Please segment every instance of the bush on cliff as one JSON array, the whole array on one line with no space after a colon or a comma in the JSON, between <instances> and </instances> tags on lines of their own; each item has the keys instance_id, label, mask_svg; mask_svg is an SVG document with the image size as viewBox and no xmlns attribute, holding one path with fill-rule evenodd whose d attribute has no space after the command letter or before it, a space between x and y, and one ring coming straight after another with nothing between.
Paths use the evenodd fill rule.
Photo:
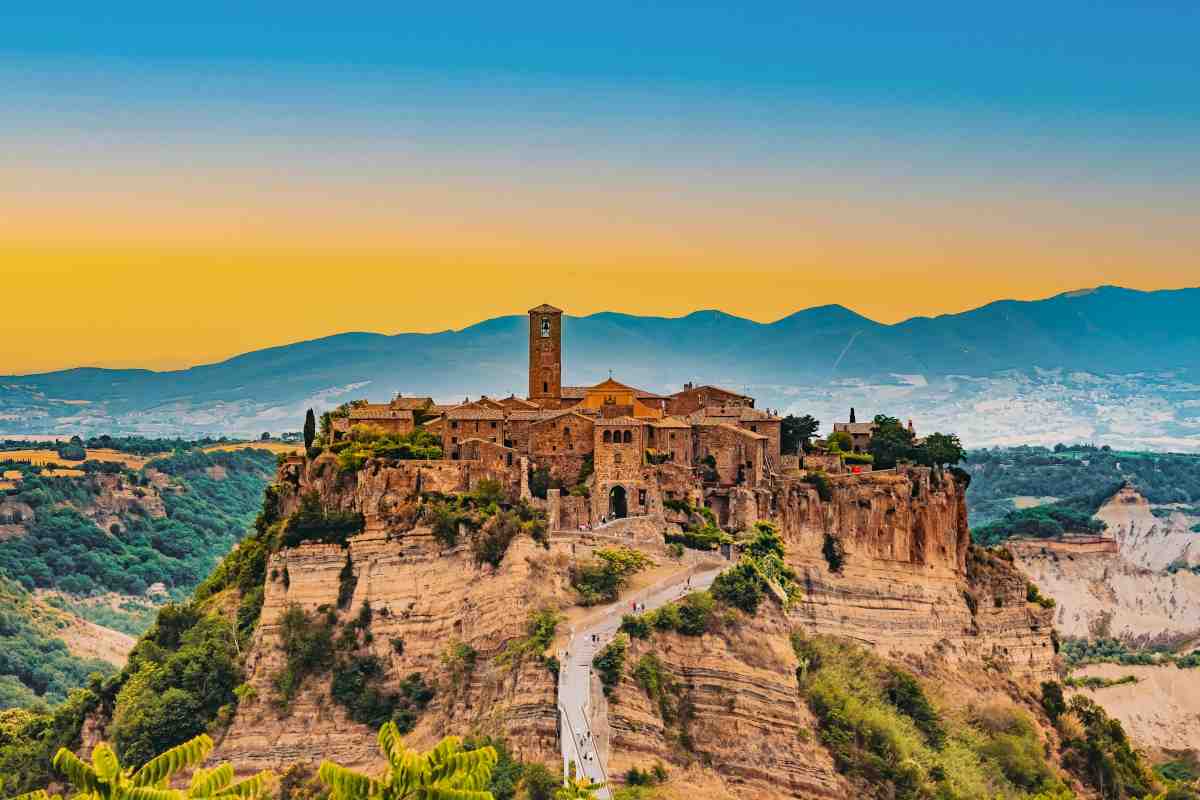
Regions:
<instances>
[{"instance_id":1,"label":"bush on cliff","mask_svg":"<svg viewBox=\"0 0 1200 800\"><path fill-rule=\"evenodd\" d=\"M443 453L440 439L420 426L407 434L382 433L379 429L364 425L356 425L345 439L331 448L337 455L338 470L343 473L355 472L361 469L367 460L374 458L388 460L429 460L442 458Z\"/></svg>"},{"instance_id":2,"label":"bush on cliff","mask_svg":"<svg viewBox=\"0 0 1200 800\"><path fill-rule=\"evenodd\" d=\"M757 570L750 564L743 561L717 576L711 587L711 594L716 600L742 610L751 615L755 614L764 596L763 582Z\"/></svg>"},{"instance_id":3,"label":"bush on cliff","mask_svg":"<svg viewBox=\"0 0 1200 800\"><path fill-rule=\"evenodd\" d=\"M299 509L289 517L283 528L281 543L283 547L294 547L305 542L315 542L344 545L348 538L361 532L365 523L362 513L345 511L328 510L322 505L319 495L315 492L309 492L302 496Z\"/></svg>"},{"instance_id":4,"label":"bush on cliff","mask_svg":"<svg viewBox=\"0 0 1200 800\"><path fill-rule=\"evenodd\" d=\"M922 798L986 800L993 798L1073 798L1046 759L1044 745L1033 722L1024 711L1013 705L997 705L976 709L940 710L929 698L923 681L856 644L830 637L807 637L796 633L792 642L798 661L797 678L801 693L818 720L820 738L833 756L837 768L855 783L861 796L875 798Z\"/></svg>"},{"instance_id":5,"label":"bush on cliff","mask_svg":"<svg viewBox=\"0 0 1200 800\"><path fill-rule=\"evenodd\" d=\"M573 564L570 570L571 585L578 592L580 605L589 606L616 600L620 590L632 575L655 564L650 558L639 551L624 547L598 549L590 560Z\"/></svg>"},{"instance_id":6,"label":"bush on cliff","mask_svg":"<svg viewBox=\"0 0 1200 800\"><path fill-rule=\"evenodd\" d=\"M619 633L612 641L597 653L592 663L601 681L604 693L609 696L619 682L623 671L628 644L628 637L623 634Z\"/></svg>"}]
</instances>

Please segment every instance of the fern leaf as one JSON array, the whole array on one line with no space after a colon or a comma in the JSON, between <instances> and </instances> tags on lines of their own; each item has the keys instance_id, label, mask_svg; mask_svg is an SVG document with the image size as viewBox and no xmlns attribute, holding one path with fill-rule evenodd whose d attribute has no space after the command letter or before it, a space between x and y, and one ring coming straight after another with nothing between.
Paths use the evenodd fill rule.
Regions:
<instances>
[{"instance_id":1,"label":"fern leaf","mask_svg":"<svg viewBox=\"0 0 1200 800\"><path fill-rule=\"evenodd\" d=\"M80 794L91 794L97 792L100 786L100 782L93 768L78 758L73 752L66 748L60 748L52 760L52 764L75 788Z\"/></svg>"},{"instance_id":2,"label":"fern leaf","mask_svg":"<svg viewBox=\"0 0 1200 800\"><path fill-rule=\"evenodd\" d=\"M203 762L214 746L211 738L204 733L167 751L152 759L132 776L132 785L136 787L149 787L158 785L182 770L194 767Z\"/></svg>"},{"instance_id":3,"label":"fern leaf","mask_svg":"<svg viewBox=\"0 0 1200 800\"><path fill-rule=\"evenodd\" d=\"M366 800L380 793L380 785L375 780L328 761L321 763L318 774L319 779L331 790L333 797L337 800Z\"/></svg>"},{"instance_id":4,"label":"fern leaf","mask_svg":"<svg viewBox=\"0 0 1200 800\"><path fill-rule=\"evenodd\" d=\"M186 795L182 791L176 790L142 786L130 788L125 796L125 800L185 800Z\"/></svg>"},{"instance_id":5,"label":"fern leaf","mask_svg":"<svg viewBox=\"0 0 1200 800\"><path fill-rule=\"evenodd\" d=\"M218 798L237 798L241 800L251 800L264 794L269 779L273 775L269 772L263 772L227 786L214 796Z\"/></svg>"},{"instance_id":6,"label":"fern leaf","mask_svg":"<svg viewBox=\"0 0 1200 800\"><path fill-rule=\"evenodd\" d=\"M110 784L115 783L121 772L120 764L114 751L105 743L100 743L93 749L92 760L93 769L98 780L104 783Z\"/></svg>"}]
</instances>

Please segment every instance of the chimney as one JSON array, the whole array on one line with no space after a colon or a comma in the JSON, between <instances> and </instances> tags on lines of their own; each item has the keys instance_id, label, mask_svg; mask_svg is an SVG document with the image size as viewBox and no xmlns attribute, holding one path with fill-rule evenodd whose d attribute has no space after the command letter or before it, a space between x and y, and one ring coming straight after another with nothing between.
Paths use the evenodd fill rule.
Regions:
<instances>
[{"instance_id":1,"label":"chimney","mask_svg":"<svg viewBox=\"0 0 1200 800\"><path fill-rule=\"evenodd\" d=\"M853 406L850 410L849 421L851 423L855 423L856 419L855 410Z\"/></svg>"}]
</instances>

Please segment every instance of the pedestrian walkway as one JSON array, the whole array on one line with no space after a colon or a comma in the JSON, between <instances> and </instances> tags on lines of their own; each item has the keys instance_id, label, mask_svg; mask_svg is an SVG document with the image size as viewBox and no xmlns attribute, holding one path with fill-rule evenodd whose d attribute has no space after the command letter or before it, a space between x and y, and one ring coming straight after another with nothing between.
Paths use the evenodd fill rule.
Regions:
<instances>
[{"instance_id":1,"label":"pedestrian walkway","mask_svg":"<svg viewBox=\"0 0 1200 800\"><path fill-rule=\"evenodd\" d=\"M608 783L609 778L605 764L600 756L591 723L591 663L597 652L611 641L619 629L622 616L633 612L635 603L644 605L643 612L653 611L692 592L709 588L725 566L703 571L682 571L638 593L625 598L605 608L602 616L589 621L581 631L573 631L566 652L560 655L561 666L558 695L562 734L561 746L565 775L570 762L576 763L576 776L585 776L596 783ZM596 794L599 800L611 799L611 791L607 787Z\"/></svg>"}]
</instances>

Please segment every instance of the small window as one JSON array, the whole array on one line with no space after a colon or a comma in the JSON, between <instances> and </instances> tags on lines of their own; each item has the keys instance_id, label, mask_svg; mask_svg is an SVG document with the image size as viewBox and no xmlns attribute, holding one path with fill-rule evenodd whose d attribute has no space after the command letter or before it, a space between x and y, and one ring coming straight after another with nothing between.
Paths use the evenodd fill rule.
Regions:
<instances>
[{"instance_id":1,"label":"small window","mask_svg":"<svg viewBox=\"0 0 1200 800\"><path fill-rule=\"evenodd\" d=\"M750 428L752 432L757 432L757 425L753 423L750 427Z\"/></svg>"},{"instance_id":2,"label":"small window","mask_svg":"<svg viewBox=\"0 0 1200 800\"><path fill-rule=\"evenodd\" d=\"M570 436L570 430L569 426L565 426L563 429L563 435L566 436Z\"/></svg>"},{"instance_id":3,"label":"small window","mask_svg":"<svg viewBox=\"0 0 1200 800\"><path fill-rule=\"evenodd\" d=\"M548 382L543 381L543 393L548 393Z\"/></svg>"},{"instance_id":4,"label":"small window","mask_svg":"<svg viewBox=\"0 0 1200 800\"><path fill-rule=\"evenodd\" d=\"M638 499L639 505L644 507L646 503L646 489L639 489Z\"/></svg>"},{"instance_id":5,"label":"small window","mask_svg":"<svg viewBox=\"0 0 1200 800\"><path fill-rule=\"evenodd\" d=\"M612 443L612 432L606 429L603 434L603 443Z\"/></svg>"},{"instance_id":6,"label":"small window","mask_svg":"<svg viewBox=\"0 0 1200 800\"><path fill-rule=\"evenodd\" d=\"M631 431L627 430L623 432L623 443L632 443L632 435Z\"/></svg>"},{"instance_id":7,"label":"small window","mask_svg":"<svg viewBox=\"0 0 1200 800\"><path fill-rule=\"evenodd\" d=\"M613 453L613 461L618 464L622 462L622 454L619 450Z\"/></svg>"},{"instance_id":8,"label":"small window","mask_svg":"<svg viewBox=\"0 0 1200 800\"><path fill-rule=\"evenodd\" d=\"M452 440L452 444L457 444L459 440L458 441L458 437L452 437L451 442Z\"/></svg>"},{"instance_id":9,"label":"small window","mask_svg":"<svg viewBox=\"0 0 1200 800\"><path fill-rule=\"evenodd\" d=\"M494 430L497 426L497 422L493 420L492 422L491 420L490 427Z\"/></svg>"},{"instance_id":10,"label":"small window","mask_svg":"<svg viewBox=\"0 0 1200 800\"><path fill-rule=\"evenodd\" d=\"M458 423L455 419L454 421L451 421L450 425L452 429L457 429L458 425Z\"/></svg>"}]
</instances>

